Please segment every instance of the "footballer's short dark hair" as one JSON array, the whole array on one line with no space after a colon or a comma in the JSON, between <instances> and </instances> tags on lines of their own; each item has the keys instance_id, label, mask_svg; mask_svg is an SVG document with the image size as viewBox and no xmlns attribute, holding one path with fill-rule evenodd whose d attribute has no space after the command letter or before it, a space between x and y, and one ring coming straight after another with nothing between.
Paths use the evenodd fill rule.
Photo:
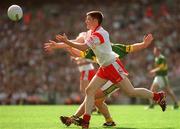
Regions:
<instances>
[{"instance_id":1,"label":"footballer's short dark hair","mask_svg":"<svg viewBox=\"0 0 180 129\"><path fill-rule=\"evenodd\" d=\"M102 22L104 17L101 11L91 11L87 13L86 16L91 16L93 18L98 20L98 23L100 26Z\"/></svg>"}]
</instances>

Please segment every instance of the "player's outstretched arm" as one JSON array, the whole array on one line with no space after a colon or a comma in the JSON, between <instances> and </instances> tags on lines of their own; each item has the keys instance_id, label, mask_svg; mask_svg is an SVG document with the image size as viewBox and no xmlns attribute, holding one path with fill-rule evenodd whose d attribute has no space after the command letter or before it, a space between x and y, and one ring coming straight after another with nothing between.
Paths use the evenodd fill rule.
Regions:
<instances>
[{"instance_id":1,"label":"player's outstretched arm","mask_svg":"<svg viewBox=\"0 0 180 129\"><path fill-rule=\"evenodd\" d=\"M150 71L151 74L153 74L161 69L159 68L161 67L157 67L151 70Z\"/></svg>"},{"instance_id":2,"label":"player's outstretched arm","mask_svg":"<svg viewBox=\"0 0 180 129\"><path fill-rule=\"evenodd\" d=\"M72 55L70 56L79 57L83 57L83 52L77 49L72 47L68 47L66 50ZM79 36L77 36L75 40L70 40L73 42L84 43L84 39L82 35L81 34L83 33L79 34Z\"/></svg>"},{"instance_id":3,"label":"player's outstretched arm","mask_svg":"<svg viewBox=\"0 0 180 129\"><path fill-rule=\"evenodd\" d=\"M66 44L62 43L56 43L55 41L49 40L49 42L44 44L44 51L48 53L52 53L55 49L63 49L70 53L72 55L70 56L81 57L81 51L77 49L73 48Z\"/></svg>"},{"instance_id":4,"label":"player's outstretched arm","mask_svg":"<svg viewBox=\"0 0 180 129\"><path fill-rule=\"evenodd\" d=\"M70 56L78 57L82 57L82 54L81 53L83 52L75 48L70 47L70 48L65 49L72 55Z\"/></svg>"},{"instance_id":5,"label":"player's outstretched arm","mask_svg":"<svg viewBox=\"0 0 180 129\"><path fill-rule=\"evenodd\" d=\"M165 65L162 63L160 64L153 69L151 70L150 71L151 74L155 73L161 70Z\"/></svg>"},{"instance_id":6,"label":"player's outstretched arm","mask_svg":"<svg viewBox=\"0 0 180 129\"><path fill-rule=\"evenodd\" d=\"M153 38L152 34L148 34L147 36L144 36L143 42L139 43L134 43L132 46L133 50L130 52L134 52L139 51L146 48L152 43L153 39Z\"/></svg>"},{"instance_id":7,"label":"player's outstretched arm","mask_svg":"<svg viewBox=\"0 0 180 129\"><path fill-rule=\"evenodd\" d=\"M44 51L48 53L50 53L54 51L56 49L68 48L71 47L66 44L62 43L58 43L52 40L49 40L49 42L44 44Z\"/></svg>"},{"instance_id":8,"label":"player's outstretched arm","mask_svg":"<svg viewBox=\"0 0 180 129\"><path fill-rule=\"evenodd\" d=\"M75 42L75 41L68 40L67 36L64 34L62 35L58 34L60 35L56 35L56 39L61 42L63 42L68 45L79 50L84 51L88 49L88 45L84 43Z\"/></svg>"}]
</instances>

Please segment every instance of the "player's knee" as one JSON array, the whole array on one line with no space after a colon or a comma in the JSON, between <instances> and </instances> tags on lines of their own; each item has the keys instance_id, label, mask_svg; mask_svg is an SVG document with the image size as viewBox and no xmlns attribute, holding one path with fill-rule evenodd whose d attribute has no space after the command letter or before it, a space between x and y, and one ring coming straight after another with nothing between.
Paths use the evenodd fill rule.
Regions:
<instances>
[{"instance_id":1,"label":"player's knee","mask_svg":"<svg viewBox=\"0 0 180 129\"><path fill-rule=\"evenodd\" d=\"M101 106L103 102L100 100L95 100L95 106L97 107L101 107Z\"/></svg>"},{"instance_id":2,"label":"player's knee","mask_svg":"<svg viewBox=\"0 0 180 129\"><path fill-rule=\"evenodd\" d=\"M156 88L152 87L154 88L150 89L152 92L156 92Z\"/></svg>"},{"instance_id":3,"label":"player's knee","mask_svg":"<svg viewBox=\"0 0 180 129\"><path fill-rule=\"evenodd\" d=\"M94 95L94 91L91 87L87 87L85 90L86 95Z\"/></svg>"},{"instance_id":4,"label":"player's knee","mask_svg":"<svg viewBox=\"0 0 180 129\"><path fill-rule=\"evenodd\" d=\"M170 89L165 91L167 92L166 93L170 95L174 94L172 93L174 92Z\"/></svg>"}]
</instances>

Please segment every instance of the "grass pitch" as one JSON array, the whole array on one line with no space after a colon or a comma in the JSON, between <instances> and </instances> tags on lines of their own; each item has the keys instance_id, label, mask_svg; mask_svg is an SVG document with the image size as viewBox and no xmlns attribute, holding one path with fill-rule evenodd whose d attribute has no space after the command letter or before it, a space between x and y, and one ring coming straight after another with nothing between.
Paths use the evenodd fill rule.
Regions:
<instances>
[{"instance_id":1,"label":"grass pitch","mask_svg":"<svg viewBox=\"0 0 180 129\"><path fill-rule=\"evenodd\" d=\"M62 115L71 115L74 113L78 106L63 106L59 105L53 106L47 106L41 105L43 106L0 106L0 129L79 129L81 128L74 125L73 125L69 127L65 127L64 125L59 122L59 116ZM166 112L162 112L158 106L157 106L153 109L145 110L145 106L131 106L129 105L125 106L111 105L113 106L109 106L109 108L113 118L117 125L116 127L112 127L111 129L180 129L180 109L178 110L173 110L169 105ZM102 124L104 123L104 119L102 115L97 115L95 112L92 116L92 119L90 127L92 129L103 129Z\"/></svg>"}]
</instances>

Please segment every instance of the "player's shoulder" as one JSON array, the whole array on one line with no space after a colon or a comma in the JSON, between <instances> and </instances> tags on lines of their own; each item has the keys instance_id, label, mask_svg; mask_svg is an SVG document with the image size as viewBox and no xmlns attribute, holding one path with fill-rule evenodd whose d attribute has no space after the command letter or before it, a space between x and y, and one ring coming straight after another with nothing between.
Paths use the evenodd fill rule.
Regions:
<instances>
[{"instance_id":1,"label":"player's shoulder","mask_svg":"<svg viewBox=\"0 0 180 129\"><path fill-rule=\"evenodd\" d=\"M79 35L79 37L85 37L87 33L88 32L80 32Z\"/></svg>"},{"instance_id":2,"label":"player's shoulder","mask_svg":"<svg viewBox=\"0 0 180 129\"><path fill-rule=\"evenodd\" d=\"M159 58L164 59L165 59L165 56L162 54L160 54Z\"/></svg>"},{"instance_id":3,"label":"player's shoulder","mask_svg":"<svg viewBox=\"0 0 180 129\"><path fill-rule=\"evenodd\" d=\"M84 35L88 32L80 32L79 35Z\"/></svg>"},{"instance_id":4,"label":"player's shoulder","mask_svg":"<svg viewBox=\"0 0 180 129\"><path fill-rule=\"evenodd\" d=\"M101 27L100 28L96 30L93 34L93 35L100 36L104 38L105 38L109 37L109 33Z\"/></svg>"},{"instance_id":5,"label":"player's shoulder","mask_svg":"<svg viewBox=\"0 0 180 129\"><path fill-rule=\"evenodd\" d=\"M102 27L100 27L97 31L100 33L109 34L108 31L107 31Z\"/></svg>"}]
</instances>

